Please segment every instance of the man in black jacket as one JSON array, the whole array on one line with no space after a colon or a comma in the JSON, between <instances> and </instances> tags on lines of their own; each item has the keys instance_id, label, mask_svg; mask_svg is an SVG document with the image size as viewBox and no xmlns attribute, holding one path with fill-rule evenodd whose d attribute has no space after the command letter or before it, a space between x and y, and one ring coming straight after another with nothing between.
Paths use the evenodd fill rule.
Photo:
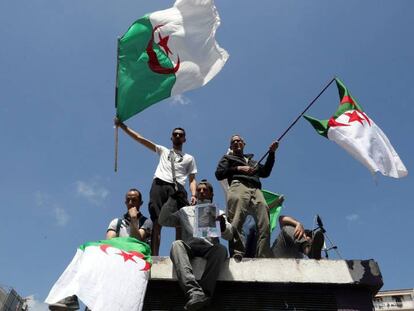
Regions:
<instances>
[{"instance_id":1,"label":"man in black jacket","mask_svg":"<svg viewBox=\"0 0 414 311\"><path fill-rule=\"evenodd\" d=\"M245 245L241 236L242 227L248 214L251 214L255 219L258 229L256 253L256 257L270 257L270 232L268 208L262 193L260 178L268 177L271 173L275 160L275 152L278 146L278 142L274 141L269 148L269 154L264 165L258 163L252 159L253 154L244 154L244 149L245 143L243 139L240 135L232 135L230 143L231 154L227 154L223 156L219 163L215 173L217 180L227 179L229 186L227 201L227 213L228 219L233 227L233 239L229 241L229 247L234 250L234 259L239 262L243 257L245 253Z\"/></svg>"}]
</instances>

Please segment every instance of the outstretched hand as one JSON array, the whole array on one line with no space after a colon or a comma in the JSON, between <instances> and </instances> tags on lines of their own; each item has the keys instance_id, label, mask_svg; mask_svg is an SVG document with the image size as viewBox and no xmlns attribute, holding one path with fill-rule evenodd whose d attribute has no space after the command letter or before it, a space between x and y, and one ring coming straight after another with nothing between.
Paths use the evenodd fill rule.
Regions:
<instances>
[{"instance_id":1,"label":"outstretched hand","mask_svg":"<svg viewBox=\"0 0 414 311\"><path fill-rule=\"evenodd\" d=\"M257 168L249 166L245 165L247 166L237 166L237 171L247 175L252 175L256 173Z\"/></svg>"},{"instance_id":2,"label":"outstretched hand","mask_svg":"<svg viewBox=\"0 0 414 311\"><path fill-rule=\"evenodd\" d=\"M118 117L115 117L114 120L114 125L117 127L121 127L125 124L119 120Z\"/></svg>"},{"instance_id":3,"label":"outstretched hand","mask_svg":"<svg viewBox=\"0 0 414 311\"><path fill-rule=\"evenodd\" d=\"M300 239L304 236L305 232L303 225L299 222L298 222L295 228L294 233L295 238L299 240Z\"/></svg>"},{"instance_id":4,"label":"outstretched hand","mask_svg":"<svg viewBox=\"0 0 414 311\"><path fill-rule=\"evenodd\" d=\"M271 145L269 147L269 151L271 152L275 152L279 145L279 143L276 139L275 141L273 141Z\"/></svg>"},{"instance_id":5,"label":"outstretched hand","mask_svg":"<svg viewBox=\"0 0 414 311\"><path fill-rule=\"evenodd\" d=\"M197 198L195 196L191 196L190 203L190 205L196 205L197 203Z\"/></svg>"}]
</instances>

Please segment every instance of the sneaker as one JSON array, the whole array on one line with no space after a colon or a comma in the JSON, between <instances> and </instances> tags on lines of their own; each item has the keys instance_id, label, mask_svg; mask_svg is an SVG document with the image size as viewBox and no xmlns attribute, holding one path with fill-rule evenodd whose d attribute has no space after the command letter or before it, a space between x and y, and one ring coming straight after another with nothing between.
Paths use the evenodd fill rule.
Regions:
<instances>
[{"instance_id":1,"label":"sneaker","mask_svg":"<svg viewBox=\"0 0 414 311\"><path fill-rule=\"evenodd\" d=\"M76 295L72 295L74 296L70 296L63 299L54 304L49 305L49 310L54 311L64 311L75 310L79 310L79 303L78 299Z\"/></svg>"},{"instance_id":2,"label":"sneaker","mask_svg":"<svg viewBox=\"0 0 414 311\"><path fill-rule=\"evenodd\" d=\"M312 243L308 256L309 258L318 260L321 259L321 253L324 242L324 236L322 231L321 230L317 230L313 235Z\"/></svg>"},{"instance_id":3,"label":"sneaker","mask_svg":"<svg viewBox=\"0 0 414 311\"><path fill-rule=\"evenodd\" d=\"M184 310L190 311L194 311L199 310L209 305L210 303L210 298L208 297L204 294L199 294L201 295L195 295L191 296L189 300L184 307Z\"/></svg>"},{"instance_id":4,"label":"sneaker","mask_svg":"<svg viewBox=\"0 0 414 311\"><path fill-rule=\"evenodd\" d=\"M239 253L235 253L233 256L233 259L236 260L234 261L238 263L242 261L243 257L243 255Z\"/></svg>"}]
</instances>

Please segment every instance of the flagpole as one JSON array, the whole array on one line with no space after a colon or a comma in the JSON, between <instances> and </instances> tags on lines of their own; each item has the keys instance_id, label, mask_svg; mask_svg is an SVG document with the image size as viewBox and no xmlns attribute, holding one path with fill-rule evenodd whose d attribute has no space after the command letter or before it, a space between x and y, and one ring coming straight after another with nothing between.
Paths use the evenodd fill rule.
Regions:
<instances>
[{"instance_id":1,"label":"flagpole","mask_svg":"<svg viewBox=\"0 0 414 311\"><path fill-rule=\"evenodd\" d=\"M117 172L118 166L117 164L118 160L118 128L120 127L116 126L115 127L115 156L114 171Z\"/></svg>"},{"instance_id":2,"label":"flagpole","mask_svg":"<svg viewBox=\"0 0 414 311\"><path fill-rule=\"evenodd\" d=\"M336 79L336 76L329 81L329 82L322 90L307 106L302 112L290 125L277 140L279 142L287 133L298 121L306 112L326 90ZM268 150L257 163L257 165L262 161L263 161L265 157L269 154L270 151Z\"/></svg>"},{"instance_id":3,"label":"flagpole","mask_svg":"<svg viewBox=\"0 0 414 311\"><path fill-rule=\"evenodd\" d=\"M115 107L117 110L118 86L118 79L119 59L119 45L120 37L118 37L117 40L117 48L116 67L116 72L115 91ZM118 126L115 126L115 150L114 167L114 171L117 172L118 168Z\"/></svg>"}]
</instances>

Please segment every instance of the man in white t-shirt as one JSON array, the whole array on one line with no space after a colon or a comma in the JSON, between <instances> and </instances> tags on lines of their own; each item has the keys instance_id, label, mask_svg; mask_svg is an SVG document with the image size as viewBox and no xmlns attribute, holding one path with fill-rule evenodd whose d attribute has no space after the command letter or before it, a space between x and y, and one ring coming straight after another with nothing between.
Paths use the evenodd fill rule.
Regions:
<instances>
[{"instance_id":1,"label":"man in white t-shirt","mask_svg":"<svg viewBox=\"0 0 414 311\"><path fill-rule=\"evenodd\" d=\"M173 129L171 138L172 144L172 149L154 143L128 127L117 119L115 119L115 125L119 127L132 138L160 156L159 162L155 172L150 192L150 199L148 207L153 226L151 241L151 249L153 257L159 255L161 227L158 222L158 217L162 206L166 203L170 196L175 197L180 202L179 206L192 205L196 204L196 183L195 176L197 169L194 157L182 151L183 145L186 141L186 134L184 129L180 128ZM185 189L185 184L188 177L191 194L191 199L189 203L187 200L187 193ZM180 239L180 228L176 228L176 239Z\"/></svg>"}]
</instances>

